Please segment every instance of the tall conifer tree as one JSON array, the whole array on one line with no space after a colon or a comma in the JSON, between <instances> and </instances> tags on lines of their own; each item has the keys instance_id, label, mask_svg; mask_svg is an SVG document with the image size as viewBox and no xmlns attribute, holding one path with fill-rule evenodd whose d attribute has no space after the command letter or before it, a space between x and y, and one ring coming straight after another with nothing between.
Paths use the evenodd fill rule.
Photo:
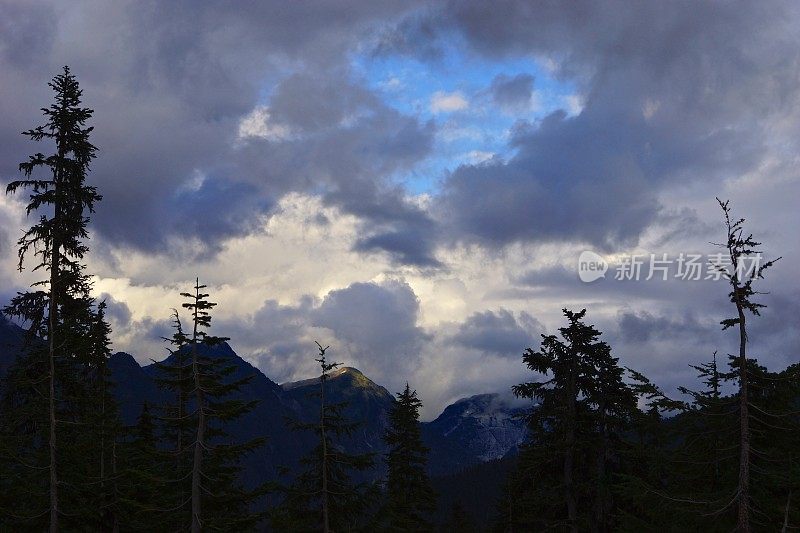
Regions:
<instances>
[{"instance_id":1,"label":"tall conifer tree","mask_svg":"<svg viewBox=\"0 0 800 533\"><path fill-rule=\"evenodd\" d=\"M563 309L568 325L559 329L561 337L544 335L539 351L528 349L522 358L530 370L545 377L542 381L534 381L514 386L513 391L517 396L534 400L535 404L528 416L530 440L522 450L517 470L509 485L521 493L513 495L530 504L525 508L512 505L505 511L507 524L536 529L555 527L574 531L592 529L603 531L613 529L616 510L613 500L615 477L621 460L622 440L636 406L636 398L631 388L622 381L623 371L612 356L608 344L598 340L601 332L583 321L586 311L574 312Z\"/></svg>"},{"instance_id":2,"label":"tall conifer tree","mask_svg":"<svg viewBox=\"0 0 800 533\"><path fill-rule=\"evenodd\" d=\"M329 362L326 353L329 347L323 347L317 342L320 370L319 391L311 394L319 399L319 414L313 422L298 422L293 425L296 430L313 432L316 438L316 444L301 460L301 470L290 485L282 487L283 501L272 513L272 526L279 531L321 531L325 533L358 530L365 522L365 514L371 502L367 496L372 493L371 488L352 479L352 473L367 470L373 466L372 454L349 454L341 447L341 440L355 431L361 424L347 420L343 413L348 402L331 403L326 397L326 385L331 371L336 369L341 363Z\"/></svg>"},{"instance_id":3,"label":"tall conifer tree","mask_svg":"<svg viewBox=\"0 0 800 533\"><path fill-rule=\"evenodd\" d=\"M7 194L26 189L32 192L26 210L28 215L41 210L45 213L18 241L20 271L31 253L36 258L33 270L42 270L48 273L47 278L33 284L34 290L16 295L4 310L5 314L21 318L29 324L31 332L43 340L44 344L35 343L31 354L19 362L28 369L18 369L14 376L29 380L27 384L46 399L46 422L35 427L47 444L46 470L48 474L48 524L50 531L58 531L62 514L61 473L66 464L58 458L65 447L59 439L63 410L69 406L69 398L62 397L76 388L75 368L79 353L87 348L81 341L91 315L90 282L84 271L83 259L88 249L83 241L88 237L86 212L93 212L94 204L101 199L95 188L85 183L90 164L95 157L96 149L88 139L93 128L85 126L94 111L81 106L82 92L76 79L67 66L49 84L55 94L55 102L42 110L47 123L23 133L34 141L50 141L53 145L53 154L36 153L19 166L25 178L8 184ZM30 379L32 367L42 374L43 380Z\"/></svg>"},{"instance_id":4,"label":"tall conifer tree","mask_svg":"<svg viewBox=\"0 0 800 533\"><path fill-rule=\"evenodd\" d=\"M176 504L165 508L176 518L179 527L197 531L204 529L232 530L252 527L263 517L249 508L252 502L264 491L260 488L249 491L243 488L239 479L241 457L261 445L262 439L255 439L244 442L231 442L225 427L227 423L243 415L254 407L257 402L236 398L235 393L255 376L251 375L240 377L235 376L236 368L228 358L215 354L214 348L229 339L208 334L211 323L210 310L217 305L206 298L210 295L202 291L207 288L197 280L192 292L180 293L187 301L181 305L191 313L191 332L185 333L176 312L174 337L169 341L176 347L167 360L156 365L162 373L161 384L175 392L178 406L171 406L163 417L169 442L176 447L171 455L175 458L177 475L164 481L176 491Z\"/></svg>"},{"instance_id":5,"label":"tall conifer tree","mask_svg":"<svg viewBox=\"0 0 800 533\"><path fill-rule=\"evenodd\" d=\"M430 518L435 509L435 496L426 471L428 449L423 445L419 421L419 410L423 404L407 383L403 392L397 394L397 399L389 413L389 427L384 438L389 450L385 457L388 472L386 488L387 501L381 517L388 531L427 531L432 529Z\"/></svg>"}]
</instances>

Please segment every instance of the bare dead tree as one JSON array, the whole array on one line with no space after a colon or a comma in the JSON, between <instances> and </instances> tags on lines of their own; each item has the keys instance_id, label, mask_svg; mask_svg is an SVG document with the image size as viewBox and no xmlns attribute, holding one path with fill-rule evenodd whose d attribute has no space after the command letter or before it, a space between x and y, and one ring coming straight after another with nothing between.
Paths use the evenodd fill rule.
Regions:
<instances>
[{"instance_id":1,"label":"bare dead tree","mask_svg":"<svg viewBox=\"0 0 800 533\"><path fill-rule=\"evenodd\" d=\"M725 279L729 282L731 290L729 298L736 308L736 316L720 321L724 330L738 325L739 337L738 370L739 392L739 424L740 428L739 449L739 470L737 492L738 509L737 516L737 530L744 533L751 532L751 505L750 474L752 460L748 378L746 312L758 317L764 305L753 301L753 297L758 294L753 287L755 281L763 278L763 273L775 263L779 258L760 264L760 242L755 241L752 234L744 234L744 218L733 220L729 203L716 198L724 214L726 231L726 243L713 243L727 250L730 260L730 265L715 265Z\"/></svg>"}]
</instances>

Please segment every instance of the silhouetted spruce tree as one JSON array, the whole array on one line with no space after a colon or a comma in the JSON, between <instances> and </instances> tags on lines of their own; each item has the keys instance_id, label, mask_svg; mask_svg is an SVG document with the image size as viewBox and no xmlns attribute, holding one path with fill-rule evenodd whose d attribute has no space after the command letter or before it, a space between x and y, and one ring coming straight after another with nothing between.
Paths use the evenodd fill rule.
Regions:
<instances>
[{"instance_id":1,"label":"silhouetted spruce tree","mask_svg":"<svg viewBox=\"0 0 800 533\"><path fill-rule=\"evenodd\" d=\"M388 473L386 487L386 503L381 513L380 522L387 531L412 531L416 532L433 530L430 518L435 509L435 495L426 471L428 449L423 445L419 421L419 410L422 405L416 394L407 383L403 392L397 394L397 400L389 413L389 427L384 438L389 450L385 457Z\"/></svg>"},{"instance_id":2,"label":"silhouetted spruce tree","mask_svg":"<svg viewBox=\"0 0 800 533\"><path fill-rule=\"evenodd\" d=\"M707 386L702 392L695 392L682 388L691 398L691 402L675 417L671 428L674 475L670 477L668 499L682 504L673 506L672 517L680 519L685 529L712 531L730 531L738 528L739 439L740 415L738 394L726 396L717 393L718 380L738 382L741 372L738 368L739 356L730 356L730 371L724 373L719 371L713 361L696 367ZM800 397L800 384L796 368L791 367L780 373L772 373L749 358L747 371L750 416L751 482L750 487L751 527L769 531L784 530L784 525L795 523L800 519L800 512L791 506L791 495L800 489L800 473L798 469L800 437L797 402Z\"/></svg>"},{"instance_id":3,"label":"silhouetted spruce tree","mask_svg":"<svg viewBox=\"0 0 800 533\"><path fill-rule=\"evenodd\" d=\"M562 336L544 335L539 351L528 349L522 359L533 372L544 375L547 379L517 385L512 389L517 396L532 399L536 403L528 415L531 437L522 450L512 487L522 492L514 494L531 506L513 512L513 523L524 529L563 528L574 531L590 529L603 530L612 529L617 511L613 500L615 477L620 468L623 453L622 438L627 431L636 406L636 398L632 390L622 380L623 372L606 343L598 340L600 332L592 326L584 323L585 310L574 312L563 309L569 325L558 330Z\"/></svg>"},{"instance_id":4,"label":"silhouetted spruce tree","mask_svg":"<svg viewBox=\"0 0 800 533\"><path fill-rule=\"evenodd\" d=\"M715 357L709 362L694 366L705 387L697 392L681 386L681 391L689 397L689 401L672 400L642 376L635 376L650 401L649 414L654 423L637 423L633 434L643 441L640 457L631 456L626 471L636 473L627 477L625 495L628 505L623 514L620 530L711 531L725 532L737 529L738 513L739 439L739 398L737 394L725 395L721 392L724 381L739 381L738 356L731 356L729 372L720 371ZM756 529L768 531L784 530L800 520L800 510L792 505L792 497L800 488L800 421L797 401L800 396L800 375L796 364L781 372L772 373L748 359L749 396L752 460L751 522ZM678 414L662 420L659 411Z\"/></svg>"},{"instance_id":5,"label":"silhouetted spruce tree","mask_svg":"<svg viewBox=\"0 0 800 533\"><path fill-rule=\"evenodd\" d=\"M117 486L115 445L122 432L108 364L111 354L110 327L105 318L106 303L102 301L98 305L84 339L89 348L84 352L79 352L82 362L79 366L81 372L80 381L84 386L74 395L80 398L79 408L82 430L76 436L75 445L84 452L85 460L78 463L85 471L82 476L88 482L75 488L79 490L79 501L83 503L82 521L86 526L91 525L100 530L113 530L119 527L119 516L122 505L118 497Z\"/></svg>"},{"instance_id":6,"label":"silhouetted spruce tree","mask_svg":"<svg viewBox=\"0 0 800 533\"><path fill-rule=\"evenodd\" d=\"M47 123L23 133L35 141L50 141L54 146L52 155L37 153L19 165L26 178L8 184L7 194L26 188L32 192L26 209L28 215L41 210L45 213L19 240L19 270L31 253L36 259L35 269L49 273L47 278L35 283L33 291L17 294L3 312L26 321L32 333L44 341L31 343L26 357L22 358L9 383L16 389L14 402L36 402L43 397L45 416L20 408L17 414L30 417L26 421L18 420L29 437L30 448L16 448L26 456L14 458L36 472L47 472L47 512L42 514L40 492L35 481L25 485L32 490L8 513L18 520L28 518L37 520L46 514L49 530L57 531L64 511L65 495L63 490L78 486L83 480L63 478L70 475L63 470L76 464L77 456L61 461L72 441L71 435L58 436L76 414L68 411L75 406L68 395L83 385L76 377L80 370L80 355L88 350L83 335L92 317L89 279L81 262L88 250L83 241L88 237L86 212L92 212L95 203L101 199L95 188L85 184L86 175L97 150L88 139L93 128L85 126L93 111L81 106L82 90L67 66L49 84L55 93L55 102L42 110ZM80 502L68 501L72 516ZM39 454L45 441L47 454ZM28 523L40 528L41 520ZM32 411L40 410L34 405L28 404Z\"/></svg>"},{"instance_id":7,"label":"silhouetted spruce tree","mask_svg":"<svg viewBox=\"0 0 800 533\"><path fill-rule=\"evenodd\" d=\"M800 510L793 500L800 490L800 377L798 365L793 365L781 372L771 372L752 359L748 359L746 373L748 380L748 399L750 410L750 425L751 477L750 481L751 523L754 529L770 531L787 531L800 525ZM741 377L740 358L732 355L730 362L732 374Z\"/></svg>"},{"instance_id":8,"label":"silhouetted spruce tree","mask_svg":"<svg viewBox=\"0 0 800 533\"><path fill-rule=\"evenodd\" d=\"M621 503L618 495L619 477L623 470L623 464L630 447L628 438L632 422L637 413L637 397L633 390L623 379L624 369L618 365L618 359L612 356L610 346L604 342L596 342L589 350L589 362L593 369L586 396L590 408L593 437L590 442L594 449L594 477L593 511L589 522L593 531L611 531L617 528L617 517Z\"/></svg>"},{"instance_id":9,"label":"silhouetted spruce tree","mask_svg":"<svg viewBox=\"0 0 800 533\"><path fill-rule=\"evenodd\" d=\"M318 343L319 356L316 360L320 365L321 372L319 392L311 395L319 398L320 405L319 416L312 422L296 422L293 428L299 431L312 431L316 437L316 444L300 462L301 470L290 485L281 487L284 501L272 511L272 527L278 531L323 531L324 533L362 530L366 522L365 513L371 505L370 496L375 496L372 488L363 483L353 482L351 472L364 471L374 466L372 454L348 454L341 445L341 440L359 428L359 423L348 421L343 413L348 402L331 403L326 400L325 388L330 372L342 364L327 361L326 350Z\"/></svg>"},{"instance_id":10,"label":"silhouetted spruce tree","mask_svg":"<svg viewBox=\"0 0 800 533\"><path fill-rule=\"evenodd\" d=\"M163 385L178 392L179 403L183 392L186 396L185 414L177 416L166 416L162 418L167 424L166 433L170 438L183 435L185 428L192 428L190 441L181 443L175 451L177 456L186 455L187 461L177 460L177 477L166 480L175 488L178 495L176 506L167 508L185 527L197 532L202 529L239 530L254 527L263 516L250 510L250 506L257 497L263 493L262 489L244 490L239 479L241 457L261 445L262 441L257 439L239 443L232 442L225 429L226 424L251 410L258 402L239 399L234 394L255 376L237 378L234 374L236 367L231 361L214 354L214 348L229 339L209 335L206 330L210 327L211 319L210 310L217 304L207 300L209 294L201 292L207 287L196 280L193 292L180 294L189 300L181 306L191 312L191 333L184 333L176 315L176 331L171 341L176 347L174 355L158 365L164 376L160 381ZM167 413L176 413L174 406Z\"/></svg>"},{"instance_id":11,"label":"silhouetted spruce tree","mask_svg":"<svg viewBox=\"0 0 800 533\"><path fill-rule=\"evenodd\" d=\"M691 398L678 416L679 423L674 424L671 432L674 439L682 445L674 447L675 471L671 493L684 501L683 509L674 509L675 514L689 512L690 516L685 519L687 527L712 529L716 526L730 530L735 522L735 505L729 505L736 491L738 466L737 447L730 444L737 442L739 426L736 398L723 395L722 389L724 382L735 378L735 373L720 370L715 351L710 362L692 365L704 387L698 391L679 386L679 391Z\"/></svg>"},{"instance_id":12,"label":"silhouetted spruce tree","mask_svg":"<svg viewBox=\"0 0 800 533\"><path fill-rule=\"evenodd\" d=\"M591 370L588 360L590 349L600 332L580 321L586 312L574 313L565 309L564 313L570 325L560 329L564 341L553 335L544 335L539 351L527 350L522 358L531 371L548 376L546 381L525 383L512 387L515 395L538 402L529 414L528 421L531 431L531 439L522 450L518 472L527 480L525 484L533 494L532 501L537 502L536 507L529 509L528 526L536 529L557 525L576 531L587 524L588 495L586 482L588 478L587 447L589 436L585 432L589 418L589 406L586 397L589 390ZM579 508L585 511L582 517L578 515Z\"/></svg>"}]
</instances>

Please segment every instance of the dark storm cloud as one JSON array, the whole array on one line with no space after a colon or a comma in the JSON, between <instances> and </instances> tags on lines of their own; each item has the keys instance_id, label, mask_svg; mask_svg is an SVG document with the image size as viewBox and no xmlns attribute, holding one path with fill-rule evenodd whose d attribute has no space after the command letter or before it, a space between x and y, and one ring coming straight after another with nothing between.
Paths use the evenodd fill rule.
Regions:
<instances>
[{"instance_id":1,"label":"dark storm cloud","mask_svg":"<svg viewBox=\"0 0 800 533\"><path fill-rule=\"evenodd\" d=\"M528 74L519 74L513 77L503 74L499 74L493 79L489 89L493 102L497 105L506 110L513 111L526 110L530 105L533 93L534 77Z\"/></svg>"},{"instance_id":2,"label":"dark storm cloud","mask_svg":"<svg viewBox=\"0 0 800 533\"><path fill-rule=\"evenodd\" d=\"M107 293L102 293L97 298L97 302L105 302L106 306L106 316L111 323L113 328L127 327L130 325L132 314L127 304L124 302L117 301L113 296Z\"/></svg>"},{"instance_id":3,"label":"dark storm cloud","mask_svg":"<svg viewBox=\"0 0 800 533\"><path fill-rule=\"evenodd\" d=\"M495 160L477 165L464 165L455 170L446 180L440 207L454 237L477 240L491 247L518 241L583 240L606 249L635 242L641 231L655 219L658 209L653 190L642 177L633 154L620 155L615 149L620 140L599 138L559 112L545 119L537 129L517 135L511 144L519 151L508 163Z\"/></svg>"},{"instance_id":4,"label":"dark storm cloud","mask_svg":"<svg viewBox=\"0 0 800 533\"><path fill-rule=\"evenodd\" d=\"M646 311L638 312L627 312L621 312L618 318L621 340L625 342L647 342L653 340L668 340L683 336L691 337L696 343L712 338L720 328L717 323L701 323L696 316L690 314L676 318L667 316L657 316Z\"/></svg>"},{"instance_id":5,"label":"dark storm cloud","mask_svg":"<svg viewBox=\"0 0 800 533\"><path fill-rule=\"evenodd\" d=\"M237 150L242 173L251 175L254 184L275 197L289 190L314 190L321 193L327 202L364 221L355 249L363 251L383 250L399 263L426 266L438 264L433 255L433 222L428 213L408 201L403 189L393 184L391 178L395 173L409 169L432 150L434 131L434 122L420 122L417 118L404 115L387 106L368 91L344 78L346 73L340 73L336 77L327 79L308 74L294 76L280 83L270 101L270 122L291 132L283 138L249 138Z\"/></svg>"},{"instance_id":6,"label":"dark storm cloud","mask_svg":"<svg viewBox=\"0 0 800 533\"><path fill-rule=\"evenodd\" d=\"M24 68L34 61L41 60L47 53L52 45L53 39L53 31L56 26L56 14L52 7L40 2L20 3L14 3L9 0L4 0L0 5L3 15L0 19L0 53L4 60L17 67Z\"/></svg>"},{"instance_id":7,"label":"dark storm cloud","mask_svg":"<svg viewBox=\"0 0 800 533\"><path fill-rule=\"evenodd\" d=\"M774 370L797 363L800 358L800 315L800 289L780 288L778 293L772 292L768 295L763 295L757 300L767 305L761 312L761 317L748 318L748 333L751 352L761 360L769 361L769 367Z\"/></svg>"},{"instance_id":8,"label":"dark storm cloud","mask_svg":"<svg viewBox=\"0 0 800 533\"><path fill-rule=\"evenodd\" d=\"M5 182L16 177L16 163L23 154L47 148L26 142L18 133L41 122L38 109L52 99L45 84L63 63L70 63L84 90L85 104L95 109L93 142L101 149L89 180L106 196L94 218L94 226L104 237L145 250L165 250L172 236L198 237L211 253L227 237L244 233L286 193L369 189L379 199L389 187L384 183L392 171L413 164L431 147L432 127L381 105L370 91L348 80L348 52L378 24L407 12L414 4L391 2L354 3L345 5L262 2L233 9L212 2L120 3L97 6L82 1L71 5L77 16L57 19L50 3L1 4L3 30L0 42L2 108L5 126L0 134L0 175ZM261 102L265 88L277 88L272 95L274 118L311 137L256 154L236 148L239 121ZM208 179L200 190L186 191L199 172ZM401 233L408 230L401 227L381 230ZM36 32L28 31L36 20Z\"/></svg>"},{"instance_id":9,"label":"dark storm cloud","mask_svg":"<svg viewBox=\"0 0 800 533\"><path fill-rule=\"evenodd\" d=\"M175 221L175 227L170 229L176 234L188 237L203 236L212 251L216 244L229 237L257 228L260 222L259 214L268 212L272 205L269 200L258 195L258 189L250 183L240 183L213 178L205 180L195 188L184 188L173 194L168 207Z\"/></svg>"},{"instance_id":10,"label":"dark storm cloud","mask_svg":"<svg viewBox=\"0 0 800 533\"><path fill-rule=\"evenodd\" d=\"M378 41L373 50L373 54L377 56L392 56L399 55L420 58L430 61L438 61L442 59L444 54L440 24L428 9L413 14L396 25L383 28L379 35Z\"/></svg>"},{"instance_id":11,"label":"dark storm cloud","mask_svg":"<svg viewBox=\"0 0 800 533\"><path fill-rule=\"evenodd\" d=\"M232 10L210 1L107 5L100 9L88 3L75 3L76 18L57 18L50 3L2 4L2 109L7 125L0 134L1 176L12 179L19 155L34 150L17 133L38 123L36 109L50 100L44 83L64 63L72 64L85 89L86 103L97 110L95 140L101 150L91 180L99 185L106 198L95 216L96 227L106 238L145 249L165 249L170 234L199 236L212 252L219 240L252 230L251 221L269 210L287 191L323 192L327 201L363 218L369 230L355 246L360 251L386 250L397 263L436 266L436 242L475 241L494 247L521 240L584 240L609 249L634 242L661 211L655 195L672 184L741 174L761 163L766 119L784 111L796 97L798 52L790 8L781 3L639 4L580 2L561 4L517 2L458 2L419 11L411 4L377 2L342 5L263 2ZM558 75L576 82L586 104L578 117L555 113L535 125L519 124L511 138L512 159L461 167L450 174L429 212L410 205L390 182L393 173L408 169L431 152L434 125L385 107L372 92L350 78L348 52L377 36L378 53L432 58L447 32L461 32L472 52L496 58L536 54L556 60ZM291 138L235 146L239 121L268 95L271 119L294 132ZM231 183L219 198L201 194L206 220L196 225L171 200L200 171L214 183ZM496 77L489 92L500 106L514 106L531 99L531 76ZM42 38L30 39L32 20Z\"/></svg>"},{"instance_id":12,"label":"dark storm cloud","mask_svg":"<svg viewBox=\"0 0 800 533\"><path fill-rule=\"evenodd\" d=\"M366 252L375 250L389 253L397 263L422 267L441 267L442 265L432 254L431 234L427 230L430 224L415 224L411 227L400 227L396 230L377 234L359 241L354 249Z\"/></svg>"},{"instance_id":13,"label":"dark storm cloud","mask_svg":"<svg viewBox=\"0 0 800 533\"><path fill-rule=\"evenodd\" d=\"M419 207L411 205L405 199L401 190L397 189L380 194L368 183L364 183L358 190L342 191L335 194L347 210L370 221L370 228L357 241L355 246L356 250L367 252L380 251L388 253L396 263L424 267L442 267L441 263L434 257L434 246L438 229L435 223L427 212Z\"/></svg>"},{"instance_id":14,"label":"dark storm cloud","mask_svg":"<svg viewBox=\"0 0 800 533\"><path fill-rule=\"evenodd\" d=\"M521 312L517 318L509 310L501 309L497 311L488 311L475 313L466 319L459 327L458 334L453 338L458 344L484 352L494 353L502 356L519 357L526 348L531 347L537 344L539 335L544 332L544 327L540 322L527 313Z\"/></svg>"},{"instance_id":15,"label":"dark storm cloud","mask_svg":"<svg viewBox=\"0 0 800 533\"><path fill-rule=\"evenodd\" d=\"M314 307L320 303L310 296L305 296L295 305L282 305L273 300L268 300L247 320L216 320L214 327L218 334L230 337L232 345L239 355L249 359L272 379L281 382L288 381L296 377L298 370L304 378L315 371L313 357L317 349L309 337L310 317Z\"/></svg>"},{"instance_id":16,"label":"dark storm cloud","mask_svg":"<svg viewBox=\"0 0 800 533\"><path fill-rule=\"evenodd\" d=\"M419 301L409 285L400 281L388 281L381 283L355 283L342 289L331 291L322 300L306 295L295 305L283 305L270 300L245 321L215 320L215 332L232 338L235 349L240 349L240 355L252 358L273 379L284 381L312 375L315 370L313 357L316 352L314 340L331 346L331 354L334 360L350 365L356 364L372 378L379 381L386 380L394 386L399 386L398 377L406 378L418 361L423 344L432 339L417 323L419 312Z\"/></svg>"},{"instance_id":17,"label":"dark storm cloud","mask_svg":"<svg viewBox=\"0 0 800 533\"><path fill-rule=\"evenodd\" d=\"M661 208L656 199L658 193L671 186L692 180L719 184L721 179L744 174L763 162L771 122L790 112L797 98L800 47L794 25L798 8L784 2L669 3L575 2L570 3L513 1L495 3L453 2L431 11L424 27L462 34L474 53L498 60L534 54L555 60L557 75L576 83L585 103L577 117L555 112L538 124L518 127L510 142L516 153L508 162L461 166L446 179L439 209L450 237L496 245L522 240L533 241L581 240L609 249L636 242L644 229L655 222Z\"/></svg>"},{"instance_id":18,"label":"dark storm cloud","mask_svg":"<svg viewBox=\"0 0 800 533\"><path fill-rule=\"evenodd\" d=\"M407 368L418 357L422 341L426 339L426 334L416 324L419 311L419 301L410 286L403 282L389 281L382 284L368 283L355 283L346 288L329 293L314 314L314 324L331 329L338 338L349 342L360 351L360 355L368 357L371 364L380 366L381 374L386 375L393 369Z\"/></svg>"},{"instance_id":19,"label":"dark storm cloud","mask_svg":"<svg viewBox=\"0 0 800 533\"><path fill-rule=\"evenodd\" d=\"M309 73L294 74L280 83L270 99L270 115L277 122L302 131L314 131L338 125L349 116L367 112L380 106L376 95L361 87L347 83L345 71L339 79L323 76L316 76Z\"/></svg>"}]
</instances>

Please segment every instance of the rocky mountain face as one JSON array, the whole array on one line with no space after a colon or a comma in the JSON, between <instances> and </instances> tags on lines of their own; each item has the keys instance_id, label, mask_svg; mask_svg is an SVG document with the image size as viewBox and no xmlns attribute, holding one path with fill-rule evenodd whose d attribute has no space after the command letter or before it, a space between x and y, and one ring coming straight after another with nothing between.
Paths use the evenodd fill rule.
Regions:
<instances>
[{"instance_id":1,"label":"rocky mountain face","mask_svg":"<svg viewBox=\"0 0 800 533\"><path fill-rule=\"evenodd\" d=\"M481 394L459 400L446 408L436 419L423 425L423 435L427 445L430 449L430 467L432 475L442 475L458 471L476 464L500 459L516 453L526 436L526 427L524 421L518 416L522 414L522 409L513 407L498 394Z\"/></svg>"},{"instance_id":2,"label":"rocky mountain face","mask_svg":"<svg viewBox=\"0 0 800 533\"><path fill-rule=\"evenodd\" d=\"M228 432L236 439L266 438L264 446L247 457L245 468L247 483L277 478L283 467L292 470L301 456L312 444L312 434L292 431L291 420L311 421L319 415L319 399L313 395L319 390L319 379L315 378L278 385L235 353L227 343L210 348L207 355L229 359L235 370L232 380L251 375L252 379L239 393L246 399L260 400L254 410L228 425ZM502 458L514 453L525 436L524 424L514 416L519 412L495 394L483 394L460 400L449 406L434 421L422 424L423 439L430 450L429 469L434 476L457 472L474 465ZM355 368L345 367L333 372L326 386L326 398L332 402L348 402L345 413L351 420L361 422L361 427L343 444L353 452L374 452L377 467L371 476L378 478L383 475L382 455L387 451L382 439L388 423L388 411L395 400L388 390L372 381ZM159 388L155 380L158 371L154 364L140 366L130 354L120 352L113 355L109 363L122 420L127 425L135 424L146 401L155 409L171 400L169 392ZM25 331L0 316L0 380L21 351L25 338Z\"/></svg>"}]
</instances>

